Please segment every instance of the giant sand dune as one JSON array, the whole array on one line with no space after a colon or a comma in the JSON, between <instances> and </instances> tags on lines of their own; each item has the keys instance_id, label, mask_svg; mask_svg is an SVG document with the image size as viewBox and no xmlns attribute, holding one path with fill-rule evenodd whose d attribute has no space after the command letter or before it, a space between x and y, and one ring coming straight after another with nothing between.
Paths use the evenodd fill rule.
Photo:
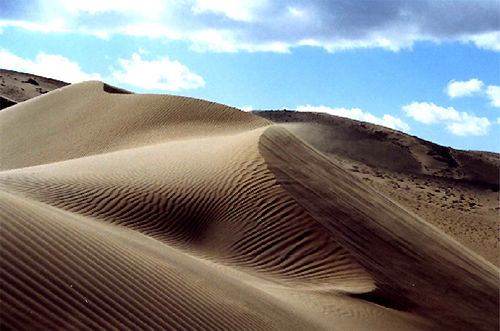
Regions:
<instances>
[{"instance_id":1,"label":"giant sand dune","mask_svg":"<svg viewBox=\"0 0 500 331\"><path fill-rule=\"evenodd\" d=\"M167 95L138 95L95 81L66 86L0 110L0 238L2 246L0 276L0 325L2 329L90 329L339 330L496 330L499 322L498 242L494 200L499 191L484 172L480 179L471 166L462 160L460 168L448 173L441 161L409 171L387 167L373 155L362 160L339 149L326 151L319 138L305 135L308 123L281 124L219 104L196 99ZM450 194L461 190L477 196L478 210L458 210L461 202L431 219L424 216L440 209L431 203L412 204L411 194L418 191L414 187L403 194L386 192L396 176L418 186L423 179L430 183L425 190L447 183ZM457 218L457 231L453 227L453 212L463 215L478 213L469 223ZM482 158L486 165L496 167L497 154ZM477 227L484 242L476 243Z\"/></svg>"}]
</instances>

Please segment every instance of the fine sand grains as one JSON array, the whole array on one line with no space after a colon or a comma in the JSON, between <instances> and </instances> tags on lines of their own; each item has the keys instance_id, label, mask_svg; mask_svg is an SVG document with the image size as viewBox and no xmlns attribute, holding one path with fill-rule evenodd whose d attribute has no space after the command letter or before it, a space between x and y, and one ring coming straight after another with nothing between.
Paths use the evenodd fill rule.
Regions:
<instances>
[{"instance_id":1,"label":"fine sand grains","mask_svg":"<svg viewBox=\"0 0 500 331\"><path fill-rule=\"evenodd\" d=\"M428 253L426 249L410 246L406 252L377 256L377 235L384 234L385 228L364 227L363 222L348 225L353 210L365 210L366 204L355 205L354 201L367 201L365 183L338 171L337 181L353 181L351 192L325 179L325 188L336 193L311 202L320 206L333 206L327 219L340 219L339 223L350 236L332 230L332 225L310 208L312 191L322 191L315 185L294 191L304 174L296 168L305 157L315 162L318 157L285 129L286 144L276 149L280 162L270 156L268 147L281 142L281 136L273 137L272 122L222 105L184 97L126 94L96 81L67 86L0 112L0 186L1 294L0 326L13 329L147 329L304 330L317 329L354 330L423 329L454 325L467 313L470 325L479 329L490 325L495 317L485 318L494 305L490 303L492 294L477 298L477 292L492 290L490 265L454 242L450 245L453 254L463 254L464 260L477 259L468 272L476 277L473 285L460 283L453 288L472 290L471 298L478 307L484 307L484 315L464 304L457 311L449 308L454 302L434 301L433 284L418 282L422 300L431 300L429 304L407 305L414 301L412 285L396 278L394 264L406 265L415 260L412 254ZM388 221L396 217L387 210L387 199L368 199L371 211L382 208ZM430 264L422 264L424 268L413 277L433 275L430 265L445 276L460 269L443 270ZM416 242L402 232L390 239L397 245ZM442 323L427 307L434 307L446 320ZM350 202L346 210L337 207L346 201ZM277 165L288 174L284 176L275 170ZM412 218L399 209L398 216ZM281 152L297 153L294 158ZM402 292L393 296L394 288Z\"/></svg>"}]
</instances>

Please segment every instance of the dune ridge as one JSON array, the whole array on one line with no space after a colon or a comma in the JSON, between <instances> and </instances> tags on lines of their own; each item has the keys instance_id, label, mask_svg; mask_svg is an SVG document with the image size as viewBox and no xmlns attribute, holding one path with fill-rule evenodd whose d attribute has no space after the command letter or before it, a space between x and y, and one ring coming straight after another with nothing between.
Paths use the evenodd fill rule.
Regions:
<instances>
[{"instance_id":1,"label":"dune ridge","mask_svg":"<svg viewBox=\"0 0 500 331\"><path fill-rule=\"evenodd\" d=\"M60 88L69 84L65 82L41 76L10 70L0 68L0 110L46 93L55 89Z\"/></svg>"},{"instance_id":2,"label":"dune ridge","mask_svg":"<svg viewBox=\"0 0 500 331\"><path fill-rule=\"evenodd\" d=\"M391 300L407 305L407 309L421 313L451 328L478 329L495 329L498 325L497 305L499 301L498 280L500 275L497 268L481 257L473 253L439 230L360 182L346 171L326 158L285 129L271 126L261 137L261 151L269 167L277 177L279 182L311 216L325 226L345 248L351 252L373 277L381 294L389 296Z\"/></svg>"},{"instance_id":3,"label":"dune ridge","mask_svg":"<svg viewBox=\"0 0 500 331\"><path fill-rule=\"evenodd\" d=\"M424 222L385 197L322 156L290 132L265 119L223 105L185 97L130 94L98 82L86 82L65 87L0 111L0 194L0 213L2 249L0 324L2 328L95 329L232 329L419 330L446 327L488 329L497 321L498 294L498 269L436 228L414 225ZM435 271L446 280L455 281L449 301L438 297L441 281L432 276ZM419 247L422 237L443 242L433 260L428 259L430 248ZM404 220L411 222L411 230L387 232L392 223L400 230ZM401 269L414 263L412 276L400 276ZM373 217L365 222L359 222L359 213ZM431 263L435 259L446 259L443 267ZM309 181L304 184L304 171L311 170ZM454 310L455 299L464 301ZM398 265L386 263L393 256ZM376 255L378 248L388 256ZM475 282L464 280L469 275Z\"/></svg>"},{"instance_id":4,"label":"dune ridge","mask_svg":"<svg viewBox=\"0 0 500 331\"><path fill-rule=\"evenodd\" d=\"M55 162L108 152L160 143L171 140L194 138L207 134L223 135L268 125L269 121L237 111L233 108L206 101L169 95L141 95L105 92L105 84L97 81L90 81L61 88L25 102L21 105L9 107L1 112L1 123L2 136L10 138L10 142L1 146L2 159L0 166L4 170ZM69 111L63 104L71 107Z\"/></svg>"},{"instance_id":5,"label":"dune ridge","mask_svg":"<svg viewBox=\"0 0 500 331\"><path fill-rule=\"evenodd\" d=\"M498 230L499 192L500 154L489 152L456 150L452 148L438 145L398 131L372 124L326 114L285 111L258 111L253 113L280 124L305 141L328 158L373 188L433 225L498 267L500 263L500 234Z\"/></svg>"},{"instance_id":6,"label":"dune ridge","mask_svg":"<svg viewBox=\"0 0 500 331\"><path fill-rule=\"evenodd\" d=\"M324 277L331 283L334 276L342 279L352 273L351 277L356 278L356 271L360 267L347 268L345 277L342 270L331 269L337 264L352 264L345 260L347 254L327 236L273 181L263 162L257 158L254 142L261 133L259 129L232 137L230 141L225 137L192 139L110 153L42 166L3 172L2 184L11 192L55 206L59 208L115 224L123 225L160 240L186 245L205 254L212 251L224 259L237 261L240 266L250 266L272 273L286 273L291 279L304 277L310 281ZM307 263L306 251L317 254L315 264ZM234 231L234 238L220 238L219 232ZM359 270L361 280L370 278ZM85 169L74 176L75 169ZM259 247L261 243L266 243L266 248ZM146 178L141 172L149 173ZM164 169L164 164L168 164L168 169Z\"/></svg>"}]
</instances>

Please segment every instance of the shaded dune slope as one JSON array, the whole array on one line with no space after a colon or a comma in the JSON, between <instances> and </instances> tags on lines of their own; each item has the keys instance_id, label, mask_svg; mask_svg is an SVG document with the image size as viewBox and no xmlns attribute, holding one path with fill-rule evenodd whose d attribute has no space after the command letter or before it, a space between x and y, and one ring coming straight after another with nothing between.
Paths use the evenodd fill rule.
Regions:
<instances>
[{"instance_id":1,"label":"shaded dune slope","mask_svg":"<svg viewBox=\"0 0 500 331\"><path fill-rule=\"evenodd\" d=\"M361 291L372 288L369 276L351 259L347 253L278 186L257 154L256 143L261 130L255 130L240 135L193 139L122 151L47 165L7 171L2 174L2 183L9 191L59 208L114 224L123 225L162 241L171 243L213 258L291 280L324 283L334 287L335 281L359 286Z\"/></svg>"},{"instance_id":2,"label":"shaded dune slope","mask_svg":"<svg viewBox=\"0 0 500 331\"><path fill-rule=\"evenodd\" d=\"M375 279L380 295L407 306L408 310L420 313L442 325L454 329L495 329L498 325L498 305L499 299L498 282L499 276L498 269L479 256L471 252L440 231L361 182L285 129L273 126L262 135L260 149L269 167L277 177L278 181L312 217L326 227L341 245L350 251Z\"/></svg>"},{"instance_id":3,"label":"shaded dune slope","mask_svg":"<svg viewBox=\"0 0 500 331\"><path fill-rule=\"evenodd\" d=\"M334 165L324 161L320 155L287 130L276 128L267 120L222 105L194 99L164 95L133 95L98 82L85 82L60 89L0 111L0 185L1 295L0 324L4 328L91 329L271 329L406 330L444 327L487 329L493 325L498 307L497 269L435 229L415 224L424 223ZM452 282L450 300L438 299L444 280ZM303 175L306 169L318 174L304 191ZM428 248L419 247L421 238L442 241ZM358 215L376 213L381 214L361 223ZM433 261L429 260L429 250L437 248ZM412 276L398 274L408 266ZM304 159L310 159L313 169L305 168ZM444 266L435 266L435 260L445 260ZM407 220L409 229L399 231ZM327 171L334 179L320 176ZM395 223L394 233L386 230Z\"/></svg>"},{"instance_id":4,"label":"shaded dune slope","mask_svg":"<svg viewBox=\"0 0 500 331\"><path fill-rule=\"evenodd\" d=\"M500 265L499 203L498 183L500 170L500 154L477 151L464 151L438 145L401 132L373 124L320 113L310 113L286 111L258 111L253 113L281 124L327 157L376 190L387 196L443 231L496 266Z\"/></svg>"},{"instance_id":5,"label":"shaded dune slope","mask_svg":"<svg viewBox=\"0 0 500 331\"><path fill-rule=\"evenodd\" d=\"M302 329L312 326L272 299L224 276L183 253L140 236L135 231L119 231L99 222L69 214L37 203L2 194L3 207L1 212L2 220L2 302L2 329L102 329L191 329L195 328L218 329Z\"/></svg>"},{"instance_id":6,"label":"shaded dune slope","mask_svg":"<svg viewBox=\"0 0 500 331\"><path fill-rule=\"evenodd\" d=\"M252 113L277 123L286 123L288 129L313 146L327 156L338 156L364 163L372 167L417 175L423 175L465 182L483 186L498 191L499 185L498 171L500 166L500 156L496 153L457 150L450 147L441 146L401 132L377 125L326 114L289 111L256 111ZM383 155L391 157L381 157Z\"/></svg>"}]
</instances>

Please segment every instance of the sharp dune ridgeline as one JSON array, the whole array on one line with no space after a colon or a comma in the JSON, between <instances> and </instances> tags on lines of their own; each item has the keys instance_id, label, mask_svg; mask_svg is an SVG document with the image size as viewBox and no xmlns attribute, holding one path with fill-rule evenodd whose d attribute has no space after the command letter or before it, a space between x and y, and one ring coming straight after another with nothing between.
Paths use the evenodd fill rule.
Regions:
<instances>
[{"instance_id":1,"label":"sharp dune ridgeline","mask_svg":"<svg viewBox=\"0 0 500 331\"><path fill-rule=\"evenodd\" d=\"M499 322L498 209L498 155L493 153L456 151L374 125L328 116L282 112L249 113L208 101L170 95L138 95L95 81L49 87L37 76L25 74L22 79L10 72L15 81L33 79L47 93L22 101L2 89L0 95L14 103L0 111L0 264L0 329L82 329L357 330L496 330Z\"/></svg>"}]
</instances>

